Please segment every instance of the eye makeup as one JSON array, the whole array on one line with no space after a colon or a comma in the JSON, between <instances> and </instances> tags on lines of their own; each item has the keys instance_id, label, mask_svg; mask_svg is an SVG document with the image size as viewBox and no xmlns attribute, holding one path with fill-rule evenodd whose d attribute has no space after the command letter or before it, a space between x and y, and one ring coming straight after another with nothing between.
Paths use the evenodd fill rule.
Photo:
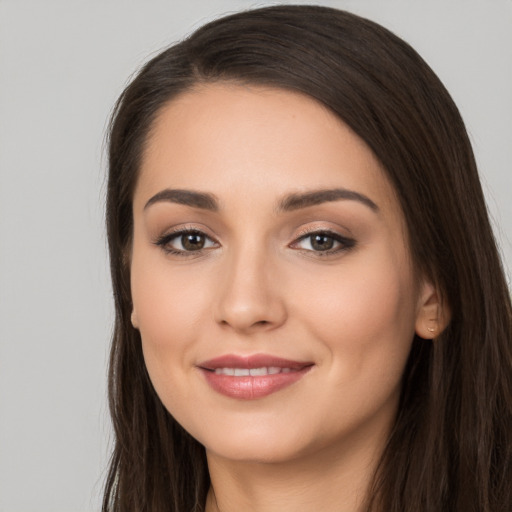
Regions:
<instances>
[{"instance_id":1,"label":"eye makeup","mask_svg":"<svg viewBox=\"0 0 512 512\"><path fill-rule=\"evenodd\" d=\"M183 257L197 256L213 248L219 247L219 244L203 231L192 227L185 227L172 230L157 238L153 243L162 249L165 253Z\"/></svg>"},{"instance_id":2,"label":"eye makeup","mask_svg":"<svg viewBox=\"0 0 512 512\"><path fill-rule=\"evenodd\" d=\"M220 247L219 242L215 240L203 231L194 227L185 227L172 230L157 238L153 243L162 249L166 254L170 254L182 257L199 256L210 250ZM348 251L356 246L356 241L352 238L344 236L332 230L314 227L303 231L299 235L288 247L315 256L328 256L337 254Z\"/></svg>"},{"instance_id":3,"label":"eye makeup","mask_svg":"<svg viewBox=\"0 0 512 512\"><path fill-rule=\"evenodd\" d=\"M333 255L348 251L356 246L356 242L353 238L349 238L331 230L314 228L302 233L299 238L290 245L291 248L314 253L319 256L326 256Z\"/></svg>"}]
</instances>

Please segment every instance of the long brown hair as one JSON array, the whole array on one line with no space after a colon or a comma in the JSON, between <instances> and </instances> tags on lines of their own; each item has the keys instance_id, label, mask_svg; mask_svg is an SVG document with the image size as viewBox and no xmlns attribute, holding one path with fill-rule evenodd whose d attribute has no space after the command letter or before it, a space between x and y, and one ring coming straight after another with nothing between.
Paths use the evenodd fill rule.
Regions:
<instances>
[{"instance_id":1,"label":"long brown hair","mask_svg":"<svg viewBox=\"0 0 512 512\"><path fill-rule=\"evenodd\" d=\"M259 84L301 92L326 105L361 137L380 160L396 190L408 228L412 257L418 270L435 282L450 310L452 319L447 329L433 342L416 338L404 373L401 400L396 422L374 478L366 509L390 512L495 512L512 510L512 311L510 298L489 221L472 150L461 116L443 85L429 67L409 45L379 25L343 11L317 6L276 6L233 14L205 25L182 42L167 49L147 63L119 98L110 124L107 224L116 314L109 373L109 394L115 441L103 502L103 512L203 512L209 481L204 448L185 431L164 408L150 382L143 360L140 336L130 323L131 304L128 257L132 234L132 198L141 157L154 119L164 104L200 83L219 81Z\"/></svg>"}]
</instances>

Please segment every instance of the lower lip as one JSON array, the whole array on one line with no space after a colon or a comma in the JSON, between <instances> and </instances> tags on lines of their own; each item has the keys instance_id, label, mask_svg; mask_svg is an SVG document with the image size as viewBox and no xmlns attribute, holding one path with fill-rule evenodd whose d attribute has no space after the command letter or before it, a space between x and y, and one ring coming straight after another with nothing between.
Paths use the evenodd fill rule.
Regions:
<instances>
[{"instance_id":1,"label":"lower lip","mask_svg":"<svg viewBox=\"0 0 512 512\"><path fill-rule=\"evenodd\" d=\"M311 365L300 370L284 373L280 373L271 375L255 376L233 376L218 374L212 371L201 369L209 385L217 392L228 397L243 400L252 400L262 398L267 396L293 384L302 378L311 368Z\"/></svg>"}]
</instances>

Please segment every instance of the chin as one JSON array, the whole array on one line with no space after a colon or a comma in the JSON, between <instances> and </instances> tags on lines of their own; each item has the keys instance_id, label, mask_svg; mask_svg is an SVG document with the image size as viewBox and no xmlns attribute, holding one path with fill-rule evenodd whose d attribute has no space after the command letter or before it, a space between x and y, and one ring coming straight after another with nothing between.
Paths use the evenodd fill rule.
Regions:
<instances>
[{"instance_id":1,"label":"chin","mask_svg":"<svg viewBox=\"0 0 512 512\"><path fill-rule=\"evenodd\" d=\"M274 444L263 441L261 442L253 442L249 447L247 444L235 443L223 444L219 446L205 446L207 455L212 455L235 462L262 464L276 464L285 463L296 459L301 456L296 450L289 447L282 446L277 446Z\"/></svg>"},{"instance_id":2,"label":"chin","mask_svg":"<svg viewBox=\"0 0 512 512\"><path fill-rule=\"evenodd\" d=\"M198 439L205 447L207 453L216 456L233 461L252 463L272 463L276 464L294 460L319 449L318 443L310 439L306 432L294 432L289 428L284 431L269 427L263 428L241 429L237 431L233 428L227 436L225 430L221 431L216 437L211 430L203 439Z\"/></svg>"}]
</instances>

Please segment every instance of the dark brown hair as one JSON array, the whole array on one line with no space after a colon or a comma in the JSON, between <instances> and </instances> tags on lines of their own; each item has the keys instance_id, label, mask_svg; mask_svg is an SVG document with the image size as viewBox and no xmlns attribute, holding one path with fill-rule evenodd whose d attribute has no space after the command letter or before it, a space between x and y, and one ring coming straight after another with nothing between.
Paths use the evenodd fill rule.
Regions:
<instances>
[{"instance_id":1,"label":"dark brown hair","mask_svg":"<svg viewBox=\"0 0 512 512\"><path fill-rule=\"evenodd\" d=\"M396 190L406 220L412 256L418 271L435 282L453 316L447 329L433 342L416 338L404 373L400 405L395 425L375 475L366 509L390 512L497 512L512 511L512 318L510 298L489 221L472 150L460 114L440 80L410 46L379 25L346 12L318 6L276 6L234 14L205 25L183 41L162 52L145 65L117 101L109 133L109 173L107 207L107 224L116 314L109 373L110 407L114 426L115 442L103 503L103 512L203 512L209 481L204 448L181 428L165 409L151 385L143 360L140 336L130 323L131 304L128 255L132 234L132 199L142 152L154 119L164 104L198 84L219 81L256 84L298 91L324 104L360 136L380 160Z\"/></svg>"}]
</instances>

